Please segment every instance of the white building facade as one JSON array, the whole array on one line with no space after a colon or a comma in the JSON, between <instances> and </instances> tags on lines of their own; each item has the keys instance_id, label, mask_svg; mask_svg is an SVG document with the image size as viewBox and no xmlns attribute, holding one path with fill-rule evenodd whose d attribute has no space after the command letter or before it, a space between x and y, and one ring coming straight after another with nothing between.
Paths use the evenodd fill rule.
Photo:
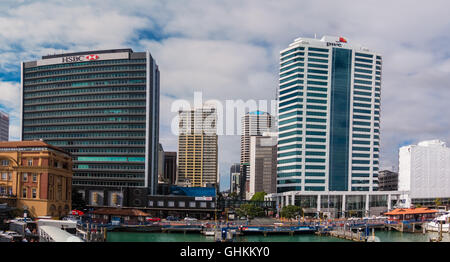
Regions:
<instances>
[{"instance_id":1,"label":"white building facade","mask_svg":"<svg viewBox=\"0 0 450 262\"><path fill-rule=\"evenodd\" d=\"M410 191L408 200L412 204L418 204L425 205L434 203L436 199L440 199L441 204L449 204L450 196L450 148L446 146L445 142L438 140L421 141L416 145L412 145L401 147L399 151L399 190Z\"/></svg>"},{"instance_id":2,"label":"white building facade","mask_svg":"<svg viewBox=\"0 0 450 262\"><path fill-rule=\"evenodd\" d=\"M262 136L264 132L269 132L274 131L275 121L274 117L267 112L257 111L252 111L254 112L249 112L244 115L241 120L242 127L241 140L241 152L240 157L241 165L240 174L241 172L240 180L240 187L241 197L248 199L250 190L250 143L251 137L258 136Z\"/></svg>"}]
</instances>

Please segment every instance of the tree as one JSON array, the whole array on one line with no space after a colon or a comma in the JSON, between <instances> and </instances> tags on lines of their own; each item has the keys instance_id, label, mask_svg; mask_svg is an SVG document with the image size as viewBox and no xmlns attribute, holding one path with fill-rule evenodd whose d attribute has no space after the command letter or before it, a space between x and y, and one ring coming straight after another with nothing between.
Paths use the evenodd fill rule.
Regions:
<instances>
[{"instance_id":1,"label":"tree","mask_svg":"<svg viewBox=\"0 0 450 262\"><path fill-rule=\"evenodd\" d=\"M232 200L237 200L239 196L236 192L233 192L229 194L229 198L234 199Z\"/></svg>"},{"instance_id":2,"label":"tree","mask_svg":"<svg viewBox=\"0 0 450 262\"><path fill-rule=\"evenodd\" d=\"M284 206L281 211L281 216L290 219L295 218L301 211L303 214L303 210L301 207L293 205L287 205L289 206Z\"/></svg>"},{"instance_id":3,"label":"tree","mask_svg":"<svg viewBox=\"0 0 450 262\"><path fill-rule=\"evenodd\" d=\"M263 192L256 192L250 200L251 201L264 201L265 194L266 195L268 194L264 192Z\"/></svg>"},{"instance_id":4,"label":"tree","mask_svg":"<svg viewBox=\"0 0 450 262\"><path fill-rule=\"evenodd\" d=\"M440 198L436 198L434 201L434 202L436 206L436 207L442 205L441 199Z\"/></svg>"},{"instance_id":5,"label":"tree","mask_svg":"<svg viewBox=\"0 0 450 262\"><path fill-rule=\"evenodd\" d=\"M244 216L247 217L259 217L264 216L264 210L260 207L258 207L252 204L243 204L238 208L236 210L236 214L240 217Z\"/></svg>"}]
</instances>

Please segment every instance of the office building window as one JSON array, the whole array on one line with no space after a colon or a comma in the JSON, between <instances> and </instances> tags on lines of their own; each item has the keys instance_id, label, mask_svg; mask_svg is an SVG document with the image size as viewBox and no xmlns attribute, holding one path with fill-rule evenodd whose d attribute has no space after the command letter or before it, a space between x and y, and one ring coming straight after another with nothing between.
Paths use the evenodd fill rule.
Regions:
<instances>
[{"instance_id":1,"label":"office building window","mask_svg":"<svg viewBox=\"0 0 450 262\"><path fill-rule=\"evenodd\" d=\"M37 197L36 190L34 187L32 190L32 198L36 198Z\"/></svg>"},{"instance_id":2,"label":"office building window","mask_svg":"<svg viewBox=\"0 0 450 262\"><path fill-rule=\"evenodd\" d=\"M33 174L32 177L32 182L37 182L37 174Z\"/></svg>"},{"instance_id":3,"label":"office building window","mask_svg":"<svg viewBox=\"0 0 450 262\"><path fill-rule=\"evenodd\" d=\"M27 190L28 189L24 188L22 190L22 197L25 198L27 197Z\"/></svg>"},{"instance_id":4,"label":"office building window","mask_svg":"<svg viewBox=\"0 0 450 262\"><path fill-rule=\"evenodd\" d=\"M23 181L26 182L28 181L28 174L27 173L23 173Z\"/></svg>"}]
</instances>

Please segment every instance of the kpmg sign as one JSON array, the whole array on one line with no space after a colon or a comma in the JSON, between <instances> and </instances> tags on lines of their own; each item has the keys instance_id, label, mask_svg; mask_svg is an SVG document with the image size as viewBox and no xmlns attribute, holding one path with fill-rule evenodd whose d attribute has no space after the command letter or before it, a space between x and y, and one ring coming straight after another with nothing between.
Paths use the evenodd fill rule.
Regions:
<instances>
[{"instance_id":1,"label":"kpmg sign","mask_svg":"<svg viewBox=\"0 0 450 262\"><path fill-rule=\"evenodd\" d=\"M97 55L95 54L84 55L66 56L62 57L45 59L37 61L37 66L48 65L56 64L69 63L83 62L88 61L102 60L123 59L128 59L129 57L129 53L127 52L122 52L120 53L106 53Z\"/></svg>"}]
</instances>

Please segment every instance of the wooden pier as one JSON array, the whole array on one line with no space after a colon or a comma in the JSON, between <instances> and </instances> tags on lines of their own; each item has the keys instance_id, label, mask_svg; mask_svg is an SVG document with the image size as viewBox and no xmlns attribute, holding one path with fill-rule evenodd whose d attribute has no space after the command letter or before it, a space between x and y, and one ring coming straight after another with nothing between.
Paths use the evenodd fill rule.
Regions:
<instances>
[{"instance_id":1,"label":"wooden pier","mask_svg":"<svg viewBox=\"0 0 450 262\"><path fill-rule=\"evenodd\" d=\"M88 242L106 242L107 236L107 228L105 227L100 227L94 224L90 224L82 225L78 224L76 228L76 236L80 237L83 241Z\"/></svg>"},{"instance_id":2,"label":"wooden pier","mask_svg":"<svg viewBox=\"0 0 450 262\"><path fill-rule=\"evenodd\" d=\"M328 235L339 238L359 242L367 242L368 238L368 237L364 231L358 230L355 232L351 229L349 230L345 228L341 227L340 227L328 232Z\"/></svg>"},{"instance_id":3,"label":"wooden pier","mask_svg":"<svg viewBox=\"0 0 450 262\"><path fill-rule=\"evenodd\" d=\"M424 229L424 227L427 222L398 222L400 223L386 224L385 223L385 228L387 228L389 230L393 229L398 231L400 232L419 233L423 233Z\"/></svg>"},{"instance_id":4,"label":"wooden pier","mask_svg":"<svg viewBox=\"0 0 450 262\"><path fill-rule=\"evenodd\" d=\"M185 233L192 232L201 233L203 230L203 226L201 225L164 225L162 226L161 227L161 232L165 233L178 232Z\"/></svg>"}]
</instances>

